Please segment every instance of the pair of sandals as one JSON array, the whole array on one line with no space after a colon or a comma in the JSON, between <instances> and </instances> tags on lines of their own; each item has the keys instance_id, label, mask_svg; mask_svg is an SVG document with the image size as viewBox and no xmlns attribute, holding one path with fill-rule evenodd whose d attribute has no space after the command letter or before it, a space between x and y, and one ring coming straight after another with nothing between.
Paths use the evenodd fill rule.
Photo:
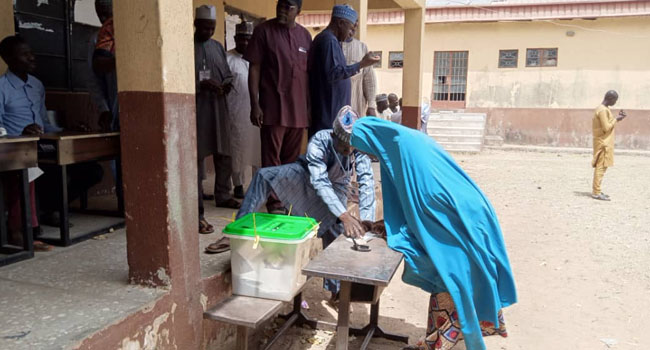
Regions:
<instances>
[{"instance_id":1,"label":"pair of sandals","mask_svg":"<svg viewBox=\"0 0 650 350\"><path fill-rule=\"evenodd\" d=\"M609 195L602 193L598 194L600 195L596 195L592 194L592 198L595 199L605 201L611 201L611 197L610 199Z\"/></svg>"}]
</instances>

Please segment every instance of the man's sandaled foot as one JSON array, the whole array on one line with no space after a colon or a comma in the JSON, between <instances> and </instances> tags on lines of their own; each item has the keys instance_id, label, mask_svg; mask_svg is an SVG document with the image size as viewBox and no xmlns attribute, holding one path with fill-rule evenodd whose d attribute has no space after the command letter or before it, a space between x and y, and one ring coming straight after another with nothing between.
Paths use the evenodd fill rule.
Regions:
<instances>
[{"instance_id":1,"label":"man's sandaled foot","mask_svg":"<svg viewBox=\"0 0 650 350\"><path fill-rule=\"evenodd\" d=\"M204 201L210 201L215 199L215 196L211 194L203 194L202 197Z\"/></svg>"},{"instance_id":2,"label":"man's sandaled foot","mask_svg":"<svg viewBox=\"0 0 650 350\"><path fill-rule=\"evenodd\" d=\"M275 208L268 211L271 214L282 215L286 215L287 213L286 209L284 208Z\"/></svg>"},{"instance_id":3,"label":"man's sandaled foot","mask_svg":"<svg viewBox=\"0 0 650 350\"><path fill-rule=\"evenodd\" d=\"M216 242L209 245L205 248L205 253L210 254L216 254L225 252L230 250L230 243L228 238L226 237L222 237L222 238L216 241Z\"/></svg>"},{"instance_id":4,"label":"man's sandaled foot","mask_svg":"<svg viewBox=\"0 0 650 350\"><path fill-rule=\"evenodd\" d=\"M221 207L233 209L239 209L241 205L239 202L232 198L230 198L224 201L218 202L216 204L217 207Z\"/></svg>"},{"instance_id":5,"label":"man's sandaled foot","mask_svg":"<svg viewBox=\"0 0 650 350\"><path fill-rule=\"evenodd\" d=\"M592 198L595 199L605 201L611 201L611 199L607 196L601 193L602 194L596 195L592 194Z\"/></svg>"},{"instance_id":6,"label":"man's sandaled foot","mask_svg":"<svg viewBox=\"0 0 650 350\"><path fill-rule=\"evenodd\" d=\"M208 223L206 219L204 218L200 218L199 221L199 234L209 234L214 233L214 229L212 225Z\"/></svg>"},{"instance_id":7,"label":"man's sandaled foot","mask_svg":"<svg viewBox=\"0 0 650 350\"><path fill-rule=\"evenodd\" d=\"M53 246L45 243L41 241L37 240L36 239L33 243L34 251L42 252L51 251L53 248Z\"/></svg>"}]
</instances>

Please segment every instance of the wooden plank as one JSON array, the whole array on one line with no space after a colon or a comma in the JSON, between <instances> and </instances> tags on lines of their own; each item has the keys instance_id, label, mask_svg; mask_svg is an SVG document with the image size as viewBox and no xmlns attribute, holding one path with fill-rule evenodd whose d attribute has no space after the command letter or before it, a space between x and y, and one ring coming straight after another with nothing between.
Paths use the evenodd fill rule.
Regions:
<instances>
[{"instance_id":1,"label":"wooden plank","mask_svg":"<svg viewBox=\"0 0 650 350\"><path fill-rule=\"evenodd\" d=\"M237 326L236 339L236 349L239 350L248 350L249 343L248 338L248 328L244 326Z\"/></svg>"},{"instance_id":2,"label":"wooden plank","mask_svg":"<svg viewBox=\"0 0 650 350\"><path fill-rule=\"evenodd\" d=\"M265 299L243 296L233 295L213 308L204 312L204 318L206 318L222 322L250 328L256 328L262 323L279 311L283 304L281 301Z\"/></svg>"},{"instance_id":3,"label":"wooden plank","mask_svg":"<svg viewBox=\"0 0 650 350\"><path fill-rule=\"evenodd\" d=\"M27 142L36 141L40 138L39 137L33 136L7 136L3 137L0 137L0 144L9 143L16 143Z\"/></svg>"},{"instance_id":4,"label":"wooden plank","mask_svg":"<svg viewBox=\"0 0 650 350\"><path fill-rule=\"evenodd\" d=\"M329 246L307 264L302 270L303 274L310 276L335 279L343 281L350 281L369 285L384 286L388 285L399 265L403 257L401 253L394 251L387 246L385 241L380 239L374 239L368 243L372 250L371 252L359 252L351 249L352 243L348 242L345 237L342 235Z\"/></svg>"},{"instance_id":5,"label":"wooden plank","mask_svg":"<svg viewBox=\"0 0 650 350\"><path fill-rule=\"evenodd\" d=\"M68 140L81 139L92 138L111 137L118 136L121 134L118 132L103 132L97 133L81 132L77 132L67 131L69 132L53 133L41 135L40 139L57 140Z\"/></svg>"},{"instance_id":6,"label":"wooden plank","mask_svg":"<svg viewBox=\"0 0 650 350\"><path fill-rule=\"evenodd\" d=\"M18 142L0 143L0 171L8 171L24 169L37 166L37 139L31 139Z\"/></svg>"},{"instance_id":7,"label":"wooden plank","mask_svg":"<svg viewBox=\"0 0 650 350\"><path fill-rule=\"evenodd\" d=\"M120 143L119 136L111 136L103 137L83 138L67 138L58 140L58 161L60 165L77 163L89 161L93 161L102 159L113 158L119 155L120 149Z\"/></svg>"},{"instance_id":8,"label":"wooden plank","mask_svg":"<svg viewBox=\"0 0 650 350\"><path fill-rule=\"evenodd\" d=\"M340 300L338 314L336 341L336 350L348 350L349 332L350 301L351 291L351 282L347 281L341 281Z\"/></svg>"}]
</instances>

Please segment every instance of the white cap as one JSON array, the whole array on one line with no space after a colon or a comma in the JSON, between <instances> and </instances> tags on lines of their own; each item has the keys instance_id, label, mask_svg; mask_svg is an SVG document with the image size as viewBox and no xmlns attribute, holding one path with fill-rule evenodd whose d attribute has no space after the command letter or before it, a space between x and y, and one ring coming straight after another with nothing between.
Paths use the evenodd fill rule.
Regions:
<instances>
[{"instance_id":1,"label":"white cap","mask_svg":"<svg viewBox=\"0 0 650 350\"><path fill-rule=\"evenodd\" d=\"M196 7L195 15L195 19L216 20L216 7L208 5L203 5L197 8Z\"/></svg>"}]
</instances>

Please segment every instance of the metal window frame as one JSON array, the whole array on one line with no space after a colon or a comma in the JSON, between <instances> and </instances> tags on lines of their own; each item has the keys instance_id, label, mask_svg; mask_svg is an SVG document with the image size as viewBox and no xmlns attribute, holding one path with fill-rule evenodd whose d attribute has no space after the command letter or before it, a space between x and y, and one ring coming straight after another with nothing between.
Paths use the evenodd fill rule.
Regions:
<instances>
[{"instance_id":1,"label":"metal window frame","mask_svg":"<svg viewBox=\"0 0 650 350\"><path fill-rule=\"evenodd\" d=\"M467 95L467 87L469 60L469 50L457 50L453 51L434 51L433 76L432 93L430 101L433 108L463 109L466 107ZM447 75L447 81L444 85L451 87L451 83L453 74L453 53L466 53L464 72L465 80L465 94L462 101L450 100L451 92L448 92L447 100L436 100L434 99L436 83L436 67L438 62L436 58L436 54L437 52L450 54L448 59L449 61L450 75Z\"/></svg>"},{"instance_id":2,"label":"metal window frame","mask_svg":"<svg viewBox=\"0 0 650 350\"><path fill-rule=\"evenodd\" d=\"M403 57L404 51L389 51L388 60L388 64L387 68L392 69L402 69L403 67ZM401 53L402 55L402 61L401 59L402 64L401 67L393 67L392 64L393 61L400 61L398 60L392 60L391 57L391 53Z\"/></svg>"},{"instance_id":3,"label":"metal window frame","mask_svg":"<svg viewBox=\"0 0 650 350\"><path fill-rule=\"evenodd\" d=\"M519 50L517 49L505 49L501 50L500 48L499 52L498 61L498 68L503 69L509 69L518 68L518 62L519 54L518 56ZM516 53L514 61L515 64L514 67L508 66L503 66L502 63L501 53L505 51L513 51Z\"/></svg>"},{"instance_id":4,"label":"metal window frame","mask_svg":"<svg viewBox=\"0 0 650 350\"><path fill-rule=\"evenodd\" d=\"M555 47L548 47L546 48L527 48L526 51L526 67L537 68L541 68L556 67L558 66L559 56L559 48ZM529 65L528 62L528 51L530 51L531 50L535 50L539 52L539 65ZM546 60L547 55L547 52L551 50L555 50L556 52L556 57L555 64L553 65L546 65L542 63Z\"/></svg>"}]
</instances>

